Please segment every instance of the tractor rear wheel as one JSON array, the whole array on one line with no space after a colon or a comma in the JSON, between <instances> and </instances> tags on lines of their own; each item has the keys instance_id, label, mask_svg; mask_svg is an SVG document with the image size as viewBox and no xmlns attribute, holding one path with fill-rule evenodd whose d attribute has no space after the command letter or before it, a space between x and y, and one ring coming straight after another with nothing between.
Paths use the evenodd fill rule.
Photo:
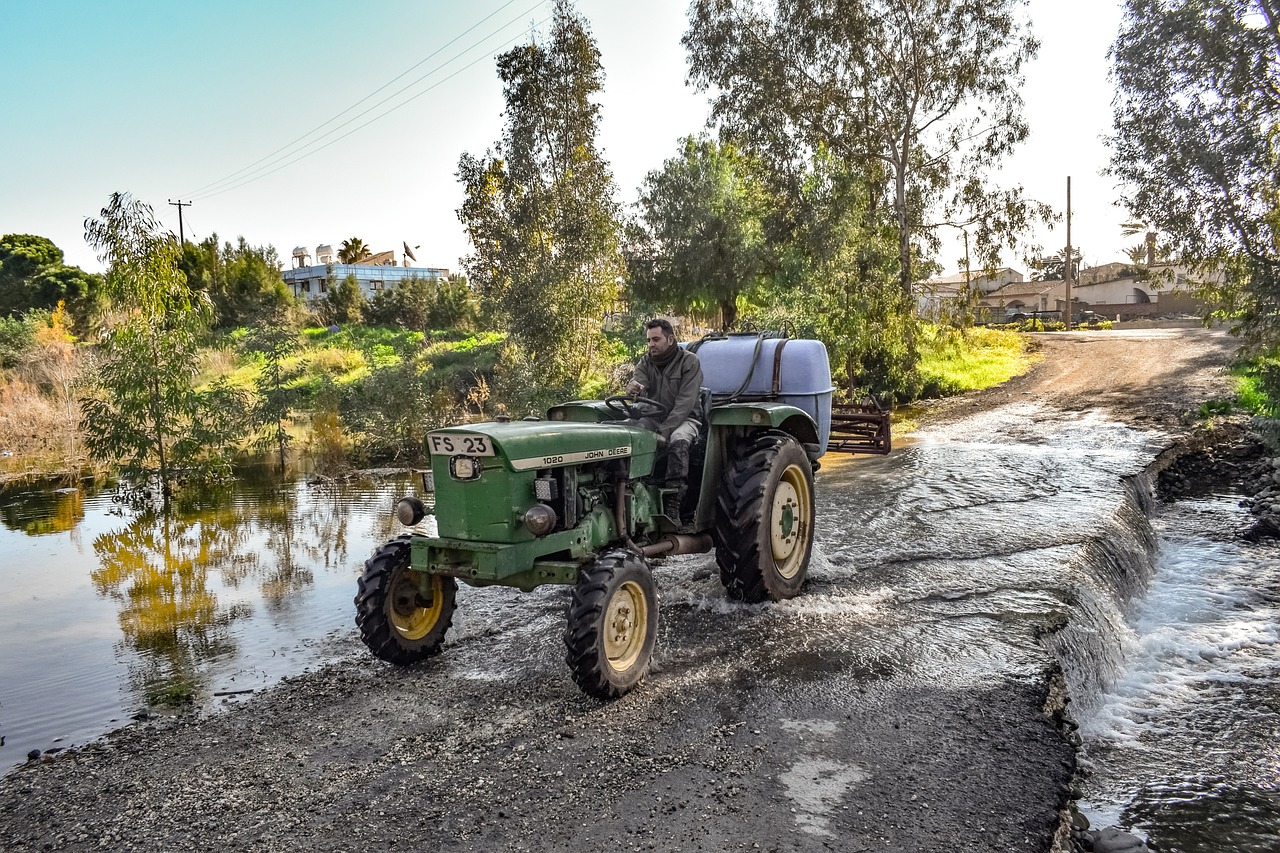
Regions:
<instances>
[{"instance_id":1,"label":"tractor rear wheel","mask_svg":"<svg viewBox=\"0 0 1280 853\"><path fill-rule=\"evenodd\" d=\"M646 674L655 646L658 610L657 594L650 567L643 557L630 551L616 550L598 557L592 566L582 571L569 603L564 638L567 650L566 659L575 681L584 692L603 698L615 698L630 691Z\"/></svg>"},{"instance_id":2,"label":"tractor rear wheel","mask_svg":"<svg viewBox=\"0 0 1280 853\"><path fill-rule=\"evenodd\" d=\"M812 465L799 443L792 436L778 432L762 432L750 438L744 452L729 464L718 500L717 517L713 535L722 582L730 596L750 603L788 599L799 593L806 579L813 545L814 498Z\"/></svg>"},{"instance_id":3,"label":"tractor rear wheel","mask_svg":"<svg viewBox=\"0 0 1280 853\"><path fill-rule=\"evenodd\" d=\"M354 601L356 606L356 623L364 643L378 658L400 665L412 664L439 653L446 632L451 625L456 603L457 584L454 578L440 575L424 575L410 568L410 538L402 535L381 546L365 564Z\"/></svg>"}]
</instances>

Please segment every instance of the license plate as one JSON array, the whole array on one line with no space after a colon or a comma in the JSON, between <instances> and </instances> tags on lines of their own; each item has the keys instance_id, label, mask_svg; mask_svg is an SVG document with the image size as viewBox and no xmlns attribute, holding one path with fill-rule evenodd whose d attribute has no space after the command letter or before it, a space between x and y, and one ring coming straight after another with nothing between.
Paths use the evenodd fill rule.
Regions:
<instances>
[{"instance_id":1,"label":"license plate","mask_svg":"<svg viewBox=\"0 0 1280 853\"><path fill-rule=\"evenodd\" d=\"M491 457L496 455L492 441L488 436L464 434L434 433L428 435L428 444L429 452L433 455L465 455L483 457Z\"/></svg>"}]
</instances>

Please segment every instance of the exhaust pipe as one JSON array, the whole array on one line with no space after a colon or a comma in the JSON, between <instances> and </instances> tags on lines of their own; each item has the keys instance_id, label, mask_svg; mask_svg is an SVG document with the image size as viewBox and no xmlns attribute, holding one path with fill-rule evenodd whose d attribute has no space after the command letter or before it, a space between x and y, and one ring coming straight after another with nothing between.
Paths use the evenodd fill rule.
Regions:
<instances>
[{"instance_id":1,"label":"exhaust pipe","mask_svg":"<svg viewBox=\"0 0 1280 853\"><path fill-rule=\"evenodd\" d=\"M640 550L645 557L668 556L693 553L704 553L713 549L712 537L708 534L669 534L653 544L643 546Z\"/></svg>"}]
</instances>

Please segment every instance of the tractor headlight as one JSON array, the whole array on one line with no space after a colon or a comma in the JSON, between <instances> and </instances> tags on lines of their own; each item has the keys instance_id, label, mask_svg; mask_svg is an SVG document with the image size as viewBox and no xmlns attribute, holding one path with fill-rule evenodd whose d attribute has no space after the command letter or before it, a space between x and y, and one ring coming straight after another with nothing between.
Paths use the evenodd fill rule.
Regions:
<instances>
[{"instance_id":1,"label":"tractor headlight","mask_svg":"<svg viewBox=\"0 0 1280 853\"><path fill-rule=\"evenodd\" d=\"M398 521L406 527L411 527L419 523L426 516L426 509L424 503L416 497L403 497L397 504L395 514Z\"/></svg>"},{"instance_id":2,"label":"tractor headlight","mask_svg":"<svg viewBox=\"0 0 1280 853\"><path fill-rule=\"evenodd\" d=\"M543 504L537 504L527 509L523 516L523 522L527 529L536 536L542 536L553 531L557 520L556 514L552 508Z\"/></svg>"},{"instance_id":3,"label":"tractor headlight","mask_svg":"<svg viewBox=\"0 0 1280 853\"><path fill-rule=\"evenodd\" d=\"M534 482L534 493L537 500L542 501L549 501L554 500L559 497L558 483L551 477L538 478Z\"/></svg>"}]
</instances>

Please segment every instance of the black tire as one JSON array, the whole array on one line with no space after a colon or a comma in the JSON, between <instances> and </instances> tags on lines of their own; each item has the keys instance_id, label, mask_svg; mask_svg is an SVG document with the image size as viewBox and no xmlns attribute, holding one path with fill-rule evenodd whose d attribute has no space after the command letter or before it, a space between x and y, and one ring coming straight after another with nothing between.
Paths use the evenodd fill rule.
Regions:
<instances>
[{"instance_id":1,"label":"black tire","mask_svg":"<svg viewBox=\"0 0 1280 853\"><path fill-rule=\"evenodd\" d=\"M455 610L457 585L455 578L439 575L426 575L430 596L424 598L420 586L423 576L410 568L410 538L404 535L382 545L365 564L354 601L356 608L356 623L364 643L378 658L399 665L408 665L438 654Z\"/></svg>"},{"instance_id":2,"label":"black tire","mask_svg":"<svg viewBox=\"0 0 1280 853\"><path fill-rule=\"evenodd\" d=\"M784 600L797 595L805 583L813 545L814 496L812 464L798 442L788 434L763 431L750 438L743 451L727 468L717 504L717 515L713 536L722 581L730 597L751 603Z\"/></svg>"},{"instance_id":3,"label":"black tire","mask_svg":"<svg viewBox=\"0 0 1280 853\"><path fill-rule=\"evenodd\" d=\"M584 692L603 698L616 698L630 691L647 673L655 645L658 613L658 601L650 567L643 557L630 551L618 550L599 556L592 566L582 571L569 603L564 638L567 650L566 659L575 681Z\"/></svg>"}]
</instances>

